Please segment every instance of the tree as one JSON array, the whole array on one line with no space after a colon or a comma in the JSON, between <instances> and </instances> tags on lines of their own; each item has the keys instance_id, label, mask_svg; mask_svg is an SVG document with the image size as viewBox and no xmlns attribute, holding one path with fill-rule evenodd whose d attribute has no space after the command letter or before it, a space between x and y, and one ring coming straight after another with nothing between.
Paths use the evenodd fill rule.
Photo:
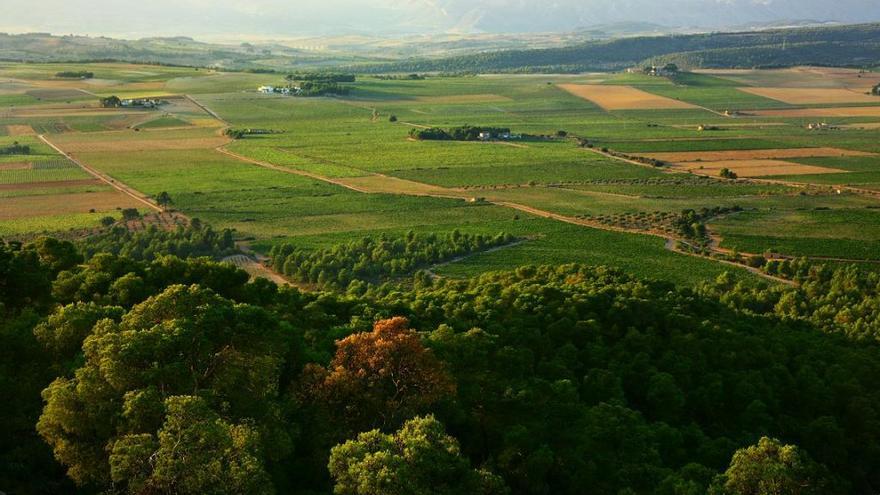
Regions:
<instances>
[{"instance_id":1,"label":"tree","mask_svg":"<svg viewBox=\"0 0 880 495\"><path fill-rule=\"evenodd\" d=\"M110 216L106 216L102 218L101 218L100 222L103 227L109 227L116 223L116 219L114 217Z\"/></svg>"},{"instance_id":2,"label":"tree","mask_svg":"<svg viewBox=\"0 0 880 495\"><path fill-rule=\"evenodd\" d=\"M173 202L170 196L166 191L161 191L156 197L156 203L160 206L164 208L173 203Z\"/></svg>"},{"instance_id":3,"label":"tree","mask_svg":"<svg viewBox=\"0 0 880 495\"><path fill-rule=\"evenodd\" d=\"M259 448L259 433L249 424L230 424L211 409L204 398L190 396L174 396L165 400L166 418L158 434L130 434L121 437L112 444L109 460L112 481L118 484L127 485L129 493L229 494L270 494L274 492L269 476L263 468Z\"/></svg>"},{"instance_id":4,"label":"tree","mask_svg":"<svg viewBox=\"0 0 880 495\"><path fill-rule=\"evenodd\" d=\"M33 332L37 339L53 360L56 365L58 374L68 374L70 363L80 354L83 342L97 322L106 318L110 318L116 321L120 321L123 311L121 307L102 306L92 303L77 302L69 305L60 307L44 321L35 327Z\"/></svg>"},{"instance_id":5,"label":"tree","mask_svg":"<svg viewBox=\"0 0 880 495\"><path fill-rule=\"evenodd\" d=\"M723 178L735 180L738 176L735 172L727 168L722 168L719 173L719 176Z\"/></svg>"},{"instance_id":6,"label":"tree","mask_svg":"<svg viewBox=\"0 0 880 495\"><path fill-rule=\"evenodd\" d=\"M838 483L832 483L823 467L812 460L807 453L802 451L796 445L783 445L780 441L763 436L757 444L735 451L728 470L713 483L714 493L726 495L801 495L841 493L846 492Z\"/></svg>"},{"instance_id":7,"label":"tree","mask_svg":"<svg viewBox=\"0 0 880 495\"><path fill-rule=\"evenodd\" d=\"M140 218L140 212L135 208L125 208L121 210L122 214L124 220L128 221L129 220L134 220Z\"/></svg>"},{"instance_id":8,"label":"tree","mask_svg":"<svg viewBox=\"0 0 880 495\"><path fill-rule=\"evenodd\" d=\"M330 415L351 433L377 428L397 427L406 418L424 412L428 407L453 394L455 387L443 364L423 345L417 333L408 328L408 319L398 317L375 323L373 331L355 334L337 342L337 351L328 368L312 365L307 366L304 372L305 393L312 400L327 408Z\"/></svg>"},{"instance_id":9,"label":"tree","mask_svg":"<svg viewBox=\"0 0 880 495\"><path fill-rule=\"evenodd\" d=\"M432 416L415 418L406 422L401 429L392 434L384 434L377 430L361 433L354 439L332 448L328 469L335 482L334 493L338 495L467 495L471 494L500 495L508 492L501 479L487 471L472 469L469 462L461 453L457 440L446 434L443 425Z\"/></svg>"},{"instance_id":10,"label":"tree","mask_svg":"<svg viewBox=\"0 0 880 495\"><path fill-rule=\"evenodd\" d=\"M176 285L137 305L117 322L109 319L99 320L83 344L84 362L71 378L59 378L43 392L45 407L37 425L38 432L52 448L57 460L67 467L69 476L79 484L93 484L102 487L127 483L137 485L143 477L161 476L152 471L145 474L131 467L111 472L109 454L123 455L123 450L150 451L150 456L161 454L163 441L161 429L167 432L176 412L166 400L177 395L196 395L228 425L250 422L265 431L266 453L272 456L284 455L290 448L288 430L282 426L278 403L278 384L285 340L277 321L260 308L234 303L198 286ZM187 460L189 470L211 470L210 455L198 455L198 445L180 445L178 449L193 449L194 460ZM213 432L206 441L223 443ZM162 464L151 464L149 469L158 470ZM236 427L229 426L230 435L235 436ZM180 434L198 440L198 434Z\"/></svg>"},{"instance_id":11,"label":"tree","mask_svg":"<svg viewBox=\"0 0 880 495\"><path fill-rule=\"evenodd\" d=\"M46 266L55 274L61 271L70 269L83 261L83 258L72 243L67 241L61 241L54 238L46 237L41 237L34 242L30 247L34 249L39 257L40 261Z\"/></svg>"},{"instance_id":12,"label":"tree","mask_svg":"<svg viewBox=\"0 0 880 495\"><path fill-rule=\"evenodd\" d=\"M107 108L113 108L121 106L121 99L114 95L105 98L101 98L100 101L101 106Z\"/></svg>"}]
</instances>

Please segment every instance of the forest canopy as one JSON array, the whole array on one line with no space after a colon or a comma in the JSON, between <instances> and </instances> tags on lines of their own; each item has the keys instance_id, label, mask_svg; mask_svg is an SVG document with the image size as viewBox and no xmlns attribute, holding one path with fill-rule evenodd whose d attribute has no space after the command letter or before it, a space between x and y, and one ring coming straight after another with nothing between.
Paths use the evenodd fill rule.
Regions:
<instances>
[{"instance_id":1,"label":"forest canopy","mask_svg":"<svg viewBox=\"0 0 880 495\"><path fill-rule=\"evenodd\" d=\"M614 269L576 265L523 267L464 280L424 278L372 286L356 293L307 292L254 279L235 267L203 257L148 256L142 246L199 241L179 254L222 256L225 244L202 227L169 234L149 232L102 242L117 252L90 253L68 242L43 237L29 244L0 244L0 358L0 394L11 399L0 413L0 482L7 493L337 493L363 495L419 487L426 493L577 494L589 485L595 493L761 493L765 486L789 487L780 493L873 493L880 484L880 393L875 385L880 366L874 319L850 320L825 316L876 305L876 276L785 266L805 292L840 291L843 280L875 287L857 300L831 296L805 304L780 302L798 291L734 284L724 277L696 291L632 277ZM383 243L428 247L416 235Z\"/></svg>"}]
</instances>

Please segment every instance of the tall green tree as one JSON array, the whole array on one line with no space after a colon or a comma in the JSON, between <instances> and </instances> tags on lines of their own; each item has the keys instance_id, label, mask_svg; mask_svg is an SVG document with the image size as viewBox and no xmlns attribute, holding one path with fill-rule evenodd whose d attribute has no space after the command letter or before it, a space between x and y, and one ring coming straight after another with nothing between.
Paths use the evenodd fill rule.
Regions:
<instances>
[{"instance_id":1,"label":"tall green tree","mask_svg":"<svg viewBox=\"0 0 880 495\"><path fill-rule=\"evenodd\" d=\"M432 416L414 418L406 422L398 432L389 435L376 430L359 434L357 438L336 446L331 451L329 466L330 473L335 482L334 493L338 495L502 495L508 491L501 480L489 471L472 469L470 463L461 453L457 440L446 434L443 425Z\"/></svg>"},{"instance_id":2,"label":"tall green tree","mask_svg":"<svg viewBox=\"0 0 880 495\"><path fill-rule=\"evenodd\" d=\"M728 470L717 480L713 489L714 493L725 495L814 495L840 493L847 493L846 489L839 484L832 481L823 467L812 460L808 454L794 445L786 445L775 439L762 437L757 444L735 451Z\"/></svg>"},{"instance_id":3,"label":"tall green tree","mask_svg":"<svg viewBox=\"0 0 880 495\"><path fill-rule=\"evenodd\" d=\"M278 381L286 340L279 324L260 308L231 302L200 286L174 286L136 306L118 322L108 319L99 321L83 344L85 363L69 378L58 378L44 392L45 406L37 426L39 432L52 448L57 459L68 468L68 475L79 484L129 486L129 491L135 494L141 479L155 475L127 468L111 475L109 454L130 448L140 451L153 448L149 456L159 455L163 444L160 429L167 428L177 412L166 403L170 397L181 395L195 396L230 425L251 421L268 445L265 451L279 457L290 449L290 430L283 424L278 403Z\"/></svg>"},{"instance_id":4,"label":"tall green tree","mask_svg":"<svg viewBox=\"0 0 880 495\"><path fill-rule=\"evenodd\" d=\"M131 434L122 436L112 444L109 460L112 481L127 486L130 493L166 493L228 495L242 494L265 495L275 493L271 481L263 466L260 450L260 433L250 424L232 424L213 411L204 398L191 396L175 396L165 399L166 416L162 427L157 434Z\"/></svg>"}]
</instances>

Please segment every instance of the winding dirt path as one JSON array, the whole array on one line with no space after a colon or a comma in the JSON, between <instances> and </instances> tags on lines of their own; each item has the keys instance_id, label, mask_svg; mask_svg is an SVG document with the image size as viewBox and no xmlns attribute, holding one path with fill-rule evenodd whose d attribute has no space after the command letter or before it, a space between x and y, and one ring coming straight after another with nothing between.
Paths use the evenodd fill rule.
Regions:
<instances>
[{"instance_id":1,"label":"winding dirt path","mask_svg":"<svg viewBox=\"0 0 880 495\"><path fill-rule=\"evenodd\" d=\"M355 186L347 184L339 180L326 177L306 171L275 165L270 163L250 158L231 151L221 146L214 149L218 152L239 160L248 163L271 170L310 178L339 186L360 193L370 193L371 191Z\"/></svg>"}]
</instances>

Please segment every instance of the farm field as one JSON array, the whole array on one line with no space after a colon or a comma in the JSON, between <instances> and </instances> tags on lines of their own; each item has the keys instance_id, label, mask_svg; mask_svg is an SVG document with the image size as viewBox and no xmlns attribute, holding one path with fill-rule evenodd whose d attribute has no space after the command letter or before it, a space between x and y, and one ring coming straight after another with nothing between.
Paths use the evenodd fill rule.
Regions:
<instances>
[{"instance_id":1,"label":"farm field","mask_svg":"<svg viewBox=\"0 0 880 495\"><path fill-rule=\"evenodd\" d=\"M729 270L744 280L761 280L742 268L669 250L675 235L666 225L629 226L632 219L672 218L686 210L741 209L739 214L705 219L709 232L722 238L719 248L758 253L770 249L782 255L868 259L877 242L873 205L880 205L880 157L879 132L869 120L880 107L860 98L842 101L864 81L848 72L830 73L835 85L807 70L693 73L670 79L636 74L440 77L417 80L359 77L345 97L300 98L258 94L256 86L281 83L282 76L119 64L90 64L95 80L59 81L52 75L70 64L33 65L0 64L0 143L25 142L33 146L31 157L0 156L0 236L97 226L98 219L123 207L147 208L163 191L171 198L170 208L219 228L232 228L261 253L287 241L311 250L382 233L462 231L490 235L506 232L526 240L515 246L469 257L438 269L439 275L459 277L522 264L580 262L616 266L635 274L696 285ZM410 129L451 128L465 125L506 128L523 138L482 142L416 140L409 136ZM97 96L161 98L159 109L100 108ZM825 108L843 112L830 123L834 130L810 131L805 126ZM224 135L224 128L262 130L237 140ZM719 180L723 168L736 172L740 180Z\"/></svg>"},{"instance_id":2,"label":"farm field","mask_svg":"<svg viewBox=\"0 0 880 495\"><path fill-rule=\"evenodd\" d=\"M872 209L837 208L833 209L810 209L790 211L755 210L727 217L710 225L723 239L721 246L746 252L780 252L806 256L819 256L875 260L880 259L880 210ZM756 235L755 231L764 231L764 235Z\"/></svg>"},{"instance_id":3,"label":"farm field","mask_svg":"<svg viewBox=\"0 0 880 495\"><path fill-rule=\"evenodd\" d=\"M32 136L0 137L0 149L17 145L27 147L27 152L7 153L0 155L0 236L12 236L33 233L95 227L101 218L109 216L119 218L121 209L139 207L135 201L84 171L78 165L62 156Z\"/></svg>"},{"instance_id":4,"label":"farm field","mask_svg":"<svg viewBox=\"0 0 880 495\"><path fill-rule=\"evenodd\" d=\"M629 86L615 85L588 85L564 84L559 87L577 96L589 100L606 110L663 109L693 108L693 105L679 101L655 95Z\"/></svg>"}]
</instances>

